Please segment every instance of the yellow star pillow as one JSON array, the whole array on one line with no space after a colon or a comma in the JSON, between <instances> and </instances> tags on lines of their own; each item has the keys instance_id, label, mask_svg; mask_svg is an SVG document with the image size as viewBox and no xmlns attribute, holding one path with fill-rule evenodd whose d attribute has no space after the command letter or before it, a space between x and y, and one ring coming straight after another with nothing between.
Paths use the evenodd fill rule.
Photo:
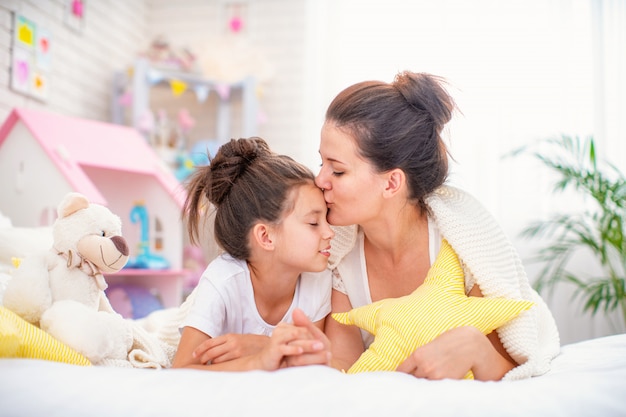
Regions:
<instances>
[{"instance_id":1,"label":"yellow star pillow","mask_svg":"<svg viewBox=\"0 0 626 417\"><path fill-rule=\"evenodd\" d=\"M374 341L347 372L352 373L375 371L393 371L418 348L426 344L448 330L463 326L474 326L484 334L488 334L534 305L532 301L498 298L468 297L464 291L464 274L457 255L447 241L443 240L439 255L430 269L424 283L408 296L386 299L342 313L333 313L332 317L342 324L355 325L375 335ZM473 379L471 369L464 378Z\"/></svg>"},{"instance_id":2,"label":"yellow star pillow","mask_svg":"<svg viewBox=\"0 0 626 417\"><path fill-rule=\"evenodd\" d=\"M28 358L55 361L78 365L91 365L90 361L81 354L58 340L46 332L26 321L10 310L0 305L0 358Z\"/></svg>"}]
</instances>

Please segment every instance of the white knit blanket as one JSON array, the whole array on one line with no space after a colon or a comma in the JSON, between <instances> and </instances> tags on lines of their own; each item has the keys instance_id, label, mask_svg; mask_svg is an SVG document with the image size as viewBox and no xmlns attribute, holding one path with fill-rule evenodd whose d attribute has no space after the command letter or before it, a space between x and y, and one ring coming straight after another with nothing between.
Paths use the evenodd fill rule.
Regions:
<instances>
[{"instance_id":1,"label":"white knit blanket","mask_svg":"<svg viewBox=\"0 0 626 417\"><path fill-rule=\"evenodd\" d=\"M478 284L485 297L502 297L531 300L537 305L497 330L504 346L513 359L520 365L506 374L504 379L515 380L543 374L550 369L550 361L560 352L560 343L557 328L553 317L544 301L530 285L519 257L514 247L494 218L477 200L462 190L449 186L442 186L429 197L426 202L443 238L449 242L463 263L466 275L466 282L470 288L474 283ZM333 251L329 264L333 269L355 244L358 231L355 226L335 228L335 237L331 244Z\"/></svg>"}]
</instances>

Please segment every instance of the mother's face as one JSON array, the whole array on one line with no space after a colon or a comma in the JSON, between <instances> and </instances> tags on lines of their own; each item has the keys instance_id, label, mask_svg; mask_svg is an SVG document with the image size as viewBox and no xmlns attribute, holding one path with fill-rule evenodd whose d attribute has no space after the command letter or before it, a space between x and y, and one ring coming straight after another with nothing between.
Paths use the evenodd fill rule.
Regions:
<instances>
[{"instance_id":1,"label":"mother's face","mask_svg":"<svg viewBox=\"0 0 626 417\"><path fill-rule=\"evenodd\" d=\"M359 155L354 137L345 130L338 128L331 122L326 122L322 127L319 153L322 160L321 168L316 178L316 185L324 190L324 195L328 209L327 221L333 225L343 225L362 224L373 218L379 212L382 202L382 194L385 182L382 175L377 174L370 163L365 160Z\"/></svg>"}]
</instances>

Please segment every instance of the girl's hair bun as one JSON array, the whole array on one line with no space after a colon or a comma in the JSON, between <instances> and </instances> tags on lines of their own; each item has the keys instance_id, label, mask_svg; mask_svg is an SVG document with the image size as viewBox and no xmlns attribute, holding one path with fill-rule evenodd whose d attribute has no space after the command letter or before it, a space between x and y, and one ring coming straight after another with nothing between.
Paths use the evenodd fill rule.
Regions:
<instances>
[{"instance_id":1,"label":"girl's hair bun","mask_svg":"<svg viewBox=\"0 0 626 417\"><path fill-rule=\"evenodd\" d=\"M236 182L254 162L259 157L271 154L269 146L263 139L257 137L253 137L248 139L232 139L221 146L215 156L210 163L211 187L208 194L209 201L218 207L229 193Z\"/></svg>"}]
</instances>

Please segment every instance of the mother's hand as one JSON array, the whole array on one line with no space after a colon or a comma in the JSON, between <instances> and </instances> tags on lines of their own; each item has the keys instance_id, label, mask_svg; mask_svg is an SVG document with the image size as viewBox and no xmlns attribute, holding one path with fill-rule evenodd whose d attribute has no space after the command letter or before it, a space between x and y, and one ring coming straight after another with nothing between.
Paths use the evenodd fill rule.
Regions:
<instances>
[{"instance_id":1,"label":"mother's hand","mask_svg":"<svg viewBox=\"0 0 626 417\"><path fill-rule=\"evenodd\" d=\"M487 337L474 327L466 326L453 329L443 333L432 341L414 351L397 369L397 371L408 373L420 378L436 380L447 378L456 379L462 379L469 370L473 370L477 365L485 363L488 359L488 352L492 351L496 353Z\"/></svg>"}]
</instances>

